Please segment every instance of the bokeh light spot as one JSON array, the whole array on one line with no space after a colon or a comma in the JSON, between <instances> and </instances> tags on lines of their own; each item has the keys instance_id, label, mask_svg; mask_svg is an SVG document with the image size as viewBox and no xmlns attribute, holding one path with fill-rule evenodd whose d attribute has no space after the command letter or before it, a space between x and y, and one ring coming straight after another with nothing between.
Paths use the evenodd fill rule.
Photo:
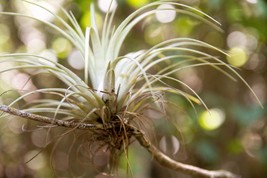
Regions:
<instances>
[{"instance_id":1,"label":"bokeh light spot","mask_svg":"<svg viewBox=\"0 0 267 178\"><path fill-rule=\"evenodd\" d=\"M98 5L100 10L104 12L109 12L107 11L112 12L117 6L117 1L115 0L98 0Z\"/></svg>"},{"instance_id":2,"label":"bokeh light spot","mask_svg":"<svg viewBox=\"0 0 267 178\"><path fill-rule=\"evenodd\" d=\"M170 137L163 136L160 141L159 144L160 149L164 152L166 153L170 152L173 156L175 154L179 151L180 145L179 140L174 136L173 135Z\"/></svg>"},{"instance_id":3,"label":"bokeh light spot","mask_svg":"<svg viewBox=\"0 0 267 178\"><path fill-rule=\"evenodd\" d=\"M45 35L41 33L41 31L36 28L32 26L25 25L26 23L19 28L19 36L22 41L26 46L28 52L32 53L33 52L40 52L40 51L45 49L46 47L46 39Z\"/></svg>"},{"instance_id":4,"label":"bokeh light spot","mask_svg":"<svg viewBox=\"0 0 267 178\"><path fill-rule=\"evenodd\" d=\"M230 33L227 38L227 44L229 48L237 47L241 47L245 48L247 43L247 39L245 34L242 32L238 31L234 31Z\"/></svg>"},{"instance_id":5,"label":"bokeh light spot","mask_svg":"<svg viewBox=\"0 0 267 178\"><path fill-rule=\"evenodd\" d=\"M17 73L14 77L12 81L11 82L11 83L13 87L14 88L20 90L29 90L33 88L33 86L32 88L33 84L31 78L28 74L24 73Z\"/></svg>"},{"instance_id":6,"label":"bokeh light spot","mask_svg":"<svg viewBox=\"0 0 267 178\"><path fill-rule=\"evenodd\" d=\"M44 63L48 63L46 65L49 65L49 66L55 66L55 64L52 63L51 62L53 62L55 63L58 62L58 59L54 51L53 50L44 50L39 55L49 60L49 61L44 61ZM51 61L51 62L48 62Z\"/></svg>"},{"instance_id":7,"label":"bokeh light spot","mask_svg":"<svg viewBox=\"0 0 267 178\"><path fill-rule=\"evenodd\" d=\"M215 109L211 109L208 111L204 111L200 116L198 121L200 126L204 129L207 130L214 130L220 127L223 123L225 119L225 115L223 111L217 108L213 108Z\"/></svg>"},{"instance_id":8,"label":"bokeh light spot","mask_svg":"<svg viewBox=\"0 0 267 178\"><path fill-rule=\"evenodd\" d=\"M63 58L67 57L70 52L72 48L72 45L71 44L67 39L63 38L59 37L61 38L57 38L52 42L52 46L53 50L55 50L56 53L59 58Z\"/></svg>"},{"instance_id":9,"label":"bokeh light spot","mask_svg":"<svg viewBox=\"0 0 267 178\"><path fill-rule=\"evenodd\" d=\"M148 44L153 45L157 44L163 40L164 38L162 34L163 34L163 28L158 26L154 24L151 24L153 25L149 25L145 30L144 35L145 40Z\"/></svg>"},{"instance_id":10,"label":"bokeh light spot","mask_svg":"<svg viewBox=\"0 0 267 178\"><path fill-rule=\"evenodd\" d=\"M48 136L45 130L43 129L39 129L34 131L31 133L31 139L33 144L38 147L43 148L45 147L47 143L46 144L47 136Z\"/></svg>"},{"instance_id":11,"label":"bokeh light spot","mask_svg":"<svg viewBox=\"0 0 267 178\"><path fill-rule=\"evenodd\" d=\"M38 170L42 169L45 165L46 164L45 157L42 153L39 153L39 151L35 150L31 151L29 151L24 157L24 161L29 163L25 164L28 165L26 166L33 170ZM29 161L30 160L32 161Z\"/></svg>"},{"instance_id":12,"label":"bokeh light spot","mask_svg":"<svg viewBox=\"0 0 267 178\"><path fill-rule=\"evenodd\" d=\"M68 61L69 65L75 69L80 70L84 68L84 63L83 58L81 54L78 50L73 50L75 51L72 51L68 58Z\"/></svg>"},{"instance_id":13,"label":"bokeh light spot","mask_svg":"<svg viewBox=\"0 0 267 178\"><path fill-rule=\"evenodd\" d=\"M248 58L248 57L244 49L237 47L233 47L235 48L231 48L228 53L227 59L229 63L230 64L237 67L241 67L242 66L247 62Z\"/></svg>"},{"instance_id":14,"label":"bokeh light spot","mask_svg":"<svg viewBox=\"0 0 267 178\"><path fill-rule=\"evenodd\" d=\"M10 82L11 82L12 87L22 92L22 94L24 90L27 91L32 91L36 90L36 86L33 83L31 79L31 76L25 73L16 73ZM27 102L29 102L35 99L39 98L40 94L39 93L35 93L22 98Z\"/></svg>"},{"instance_id":15,"label":"bokeh light spot","mask_svg":"<svg viewBox=\"0 0 267 178\"><path fill-rule=\"evenodd\" d=\"M21 134L23 131L23 129L22 129L25 124L26 126L26 121L24 120L15 120L11 119L13 120L9 120L8 126L10 131L14 133L15 134Z\"/></svg>"},{"instance_id":16,"label":"bokeh light spot","mask_svg":"<svg viewBox=\"0 0 267 178\"><path fill-rule=\"evenodd\" d=\"M140 8L138 7L144 6L144 5L149 3L149 0L127 0L127 3L131 6L135 8Z\"/></svg>"},{"instance_id":17,"label":"bokeh light spot","mask_svg":"<svg viewBox=\"0 0 267 178\"><path fill-rule=\"evenodd\" d=\"M159 22L163 23L167 23L171 22L175 19L176 15L175 7L171 5L167 4L162 4L164 5L161 5L157 8L156 17Z\"/></svg>"},{"instance_id":18,"label":"bokeh light spot","mask_svg":"<svg viewBox=\"0 0 267 178\"><path fill-rule=\"evenodd\" d=\"M44 1L39 1L38 3L41 7L28 4L26 4L28 9L28 11L26 11L38 19L46 21L52 21L54 18L53 14L50 13L42 8L40 8L43 7L49 9L50 11L56 13L57 9L49 3L48 2L43 0Z\"/></svg>"},{"instance_id":19,"label":"bokeh light spot","mask_svg":"<svg viewBox=\"0 0 267 178\"><path fill-rule=\"evenodd\" d=\"M255 133L247 133L242 140L242 143L244 148L246 152L249 156L253 157L257 156L257 151L262 147L263 141L260 135L259 135Z\"/></svg>"},{"instance_id":20,"label":"bokeh light spot","mask_svg":"<svg viewBox=\"0 0 267 178\"><path fill-rule=\"evenodd\" d=\"M38 52L44 49L45 49L46 45L44 41L40 39L33 39L27 43L27 51L30 52L34 52L38 51Z\"/></svg>"},{"instance_id":21,"label":"bokeh light spot","mask_svg":"<svg viewBox=\"0 0 267 178\"><path fill-rule=\"evenodd\" d=\"M246 1L252 4L257 4L258 1L256 0L248 0Z\"/></svg>"}]
</instances>

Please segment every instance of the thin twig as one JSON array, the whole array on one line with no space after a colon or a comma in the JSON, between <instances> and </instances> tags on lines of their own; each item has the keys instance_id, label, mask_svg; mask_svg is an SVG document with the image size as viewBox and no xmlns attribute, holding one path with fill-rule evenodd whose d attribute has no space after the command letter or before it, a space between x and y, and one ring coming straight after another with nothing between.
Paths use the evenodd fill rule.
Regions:
<instances>
[{"instance_id":1,"label":"thin twig","mask_svg":"<svg viewBox=\"0 0 267 178\"><path fill-rule=\"evenodd\" d=\"M157 162L164 166L177 171L196 176L206 178L238 178L238 176L233 174L230 172L222 170L212 171L189 165L178 162L170 158L164 154L153 145L150 142L146 137L144 133L135 127L130 125L126 125L133 130L133 134L140 144L150 152ZM102 124L96 125L98 124L93 124L81 122L77 122L64 120L60 120L35 114L30 113L0 104L0 111L16 116L23 118L41 122L57 126L72 128L92 130L99 129L104 129L104 126Z\"/></svg>"},{"instance_id":2,"label":"thin twig","mask_svg":"<svg viewBox=\"0 0 267 178\"><path fill-rule=\"evenodd\" d=\"M83 122L75 121L61 120L57 119L34 114L20 110L16 109L15 108L0 104L0 111L2 111L9 114L23 118L32 120L48 124L65 127L71 128L84 129L89 129L93 130L98 129L103 129L103 125L101 124L94 124Z\"/></svg>"}]
</instances>

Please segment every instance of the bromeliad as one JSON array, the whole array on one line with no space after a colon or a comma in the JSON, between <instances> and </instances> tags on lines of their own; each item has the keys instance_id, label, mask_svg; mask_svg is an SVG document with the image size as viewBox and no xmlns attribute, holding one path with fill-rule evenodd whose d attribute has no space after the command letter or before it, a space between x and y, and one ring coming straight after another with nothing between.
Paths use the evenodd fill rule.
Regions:
<instances>
[{"instance_id":1,"label":"bromeliad","mask_svg":"<svg viewBox=\"0 0 267 178\"><path fill-rule=\"evenodd\" d=\"M9 71L23 69L38 69L38 71L52 74L65 84L67 88L41 88L21 95L7 106L1 105L0 109L6 113L50 124L72 128L93 130L92 140L104 143L111 151L120 152L129 146L134 136L154 157L161 164L173 169L195 175L210 177L235 177L231 173L223 171L209 171L180 163L170 159L152 145L140 127L142 119L149 119L144 114L146 110L152 107L159 109L166 100L161 93L170 93L183 96L193 107L195 103L206 106L197 93L182 81L172 75L180 70L193 67L211 66L235 81L234 76L240 79L249 87L242 77L229 65L218 58L206 53L205 48L227 55L224 51L199 40L188 38L176 38L164 41L148 49L143 49L123 55L120 54L125 38L135 25L144 19L155 14L159 5L172 5L177 13L189 15L217 29L219 24L216 20L204 13L192 7L180 3L169 1L157 1L142 7L131 14L115 28L113 22L115 11L107 12L103 24L102 31L97 27L94 5L91 6L91 26L86 28L85 34L72 14L61 9L70 24L63 18L34 2L23 0L23 2L43 9L54 16L56 20L60 22L60 26L26 14L11 12L0 12L0 15L16 16L34 19L46 25L57 32L70 41L81 54L83 58L85 67L82 78L61 64L44 57L28 53L0 54L0 64L13 63L10 67L0 71L0 74ZM14 108L14 104L20 102L23 98L36 93L49 93L58 99L40 99L31 104L29 108L19 110ZM165 81L171 81L188 89L190 93L168 85ZM167 61L172 62L168 67L150 72L155 67ZM52 118L46 116L52 113ZM198 46L205 50L200 51ZM160 11L171 10L167 8ZM174 59L179 59L176 63Z\"/></svg>"}]
</instances>

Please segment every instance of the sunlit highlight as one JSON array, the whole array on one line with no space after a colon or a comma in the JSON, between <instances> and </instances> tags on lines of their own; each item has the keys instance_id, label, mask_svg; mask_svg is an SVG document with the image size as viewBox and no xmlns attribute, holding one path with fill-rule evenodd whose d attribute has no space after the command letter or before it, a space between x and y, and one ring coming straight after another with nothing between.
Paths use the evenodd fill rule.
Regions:
<instances>
[{"instance_id":1,"label":"sunlit highlight","mask_svg":"<svg viewBox=\"0 0 267 178\"><path fill-rule=\"evenodd\" d=\"M110 11L110 12L114 11L117 6L117 1L115 0L98 0L98 5L101 11L106 12Z\"/></svg>"},{"instance_id":2,"label":"sunlit highlight","mask_svg":"<svg viewBox=\"0 0 267 178\"><path fill-rule=\"evenodd\" d=\"M252 4L257 4L258 2L258 0L248 0L246 1Z\"/></svg>"},{"instance_id":3,"label":"sunlit highlight","mask_svg":"<svg viewBox=\"0 0 267 178\"><path fill-rule=\"evenodd\" d=\"M199 119L198 121L201 127L206 130L214 130L220 127L223 123L225 119L225 115L223 111L219 109L215 108L213 109L208 110L210 111L205 111L201 114Z\"/></svg>"},{"instance_id":4,"label":"sunlit highlight","mask_svg":"<svg viewBox=\"0 0 267 178\"><path fill-rule=\"evenodd\" d=\"M244 49L237 47L233 47L235 48L231 48L228 53L230 55L226 57L228 58L227 59L230 64L237 67L241 67L242 66L247 62L248 58L248 57Z\"/></svg>"},{"instance_id":5,"label":"sunlit highlight","mask_svg":"<svg viewBox=\"0 0 267 178\"><path fill-rule=\"evenodd\" d=\"M172 5L166 4L162 4L164 5L161 5L157 8L156 17L159 22L163 23L167 23L171 22L175 19L176 15L176 13L175 9Z\"/></svg>"},{"instance_id":6,"label":"sunlit highlight","mask_svg":"<svg viewBox=\"0 0 267 178\"><path fill-rule=\"evenodd\" d=\"M39 19L46 21L52 21L54 18L53 14L52 14L41 8L37 6L29 5L27 5L26 9L28 14L32 14L33 15ZM56 8L49 3L45 1L39 1L39 3L41 6L51 10L52 12L56 12L57 10Z\"/></svg>"}]
</instances>

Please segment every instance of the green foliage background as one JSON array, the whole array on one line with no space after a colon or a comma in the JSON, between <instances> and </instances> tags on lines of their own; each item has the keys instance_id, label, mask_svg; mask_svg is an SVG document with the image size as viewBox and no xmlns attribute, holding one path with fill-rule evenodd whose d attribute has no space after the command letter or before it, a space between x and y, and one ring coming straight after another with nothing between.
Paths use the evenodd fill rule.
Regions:
<instances>
[{"instance_id":1,"label":"green foliage background","mask_svg":"<svg viewBox=\"0 0 267 178\"><path fill-rule=\"evenodd\" d=\"M237 70L251 86L266 108L261 108L246 86L241 81L233 82L215 70L206 67L186 70L176 75L197 91L209 108L219 108L224 112L225 120L218 128L210 130L202 126L199 119L204 110L203 106L197 106L198 114L195 114L190 105L179 97L167 96L179 107L179 113L174 106L169 106L169 111L172 119L169 123L163 118L155 120L155 144L165 138L167 147L166 154L180 161L208 169L225 169L235 172L244 178L259 177L267 177L267 122L266 107L267 93L266 89L267 75L267 3L263 0L184 0L186 4L196 7L218 20L222 25L223 32L219 32L191 18L177 14L176 18L173 22L165 24L160 23L154 19L150 19L142 24L137 25L127 38L124 47L124 52L134 51L154 45L161 41L174 37L190 37L202 40L225 50L231 50L227 42L231 33L237 31L247 37L245 52L249 60ZM39 123L32 123L25 120L9 119L1 120L0 141L0 177L16 178L21 177L69 177L68 167L72 167L74 174L85 171L87 177L108 177L99 173L105 171L105 153L99 152L95 155L95 160L101 160L96 163L99 172L94 169L89 163L84 166L78 165L73 157L74 153L68 153L68 147L74 139L67 137L59 140L43 149L42 140L45 132L37 128ZM140 178L183 177L189 177L159 166L156 162L152 161L149 154L136 143L128 151L128 159L122 156L118 172L122 177L126 177L124 170L128 170L128 175ZM18 21L22 22L26 19L16 19L12 17L0 16L0 53L28 51ZM71 67L67 59L73 49L71 45L55 33L41 24L32 24L43 37L45 47L56 53L59 62ZM65 0L61 5L72 11L77 18L83 28L90 23L90 3L97 1L72 0ZM123 0L118 0L118 9L114 20L118 23L138 7L150 2L150 0L143 1ZM35 87L61 86L57 80L48 76L36 76L32 78ZM4 0L0 0L0 10L5 11L17 11L20 2ZM16 92L8 92L0 96L0 102L7 102L20 95ZM0 94L13 87L2 76L0 83ZM171 135L180 141L178 153L172 154L176 142L172 142ZM98 8L99 24L103 19L103 14ZM52 133L53 137L64 131L59 129ZM41 151L33 160L26 164L24 163ZM40 52L44 49L36 49L35 54ZM77 74L82 72L73 68ZM226 60L226 56L220 56Z\"/></svg>"}]
</instances>

